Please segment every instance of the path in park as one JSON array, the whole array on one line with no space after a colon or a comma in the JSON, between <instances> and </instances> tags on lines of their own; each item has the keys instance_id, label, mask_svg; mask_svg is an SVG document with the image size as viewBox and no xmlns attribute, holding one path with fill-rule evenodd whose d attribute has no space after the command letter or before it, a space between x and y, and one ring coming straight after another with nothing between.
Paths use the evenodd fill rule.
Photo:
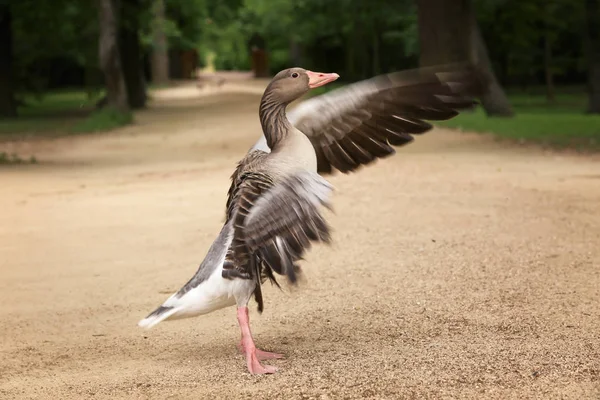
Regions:
<instances>
[{"instance_id":1,"label":"path in park","mask_svg":"<svg viewBox=\"0 0 600 400\"><path fill-rule=\"evenodd\" d=\"M252 325L259 346L287 354L287 359L271 363L281 370L274 376L251 377L235 347L239 333L233 307L199 318L164 323L147 332L135 324L190 278L223 223L225 197L233 167L259 135L257 109L262 82L250 86L237 82L199 92L194 86L161 91L149 109L138 114L136 125L109 133L0 145L25 155L34 152L41 164L0 169L0 399L185 399L334 399L349 398L600 399L600 159L497 144L484 136L441 130L429 132L391 158L348 176L336 175L329 180L335 185L334 246L313 248L303 265L306 279L295 291L265 287L266 309L261 317L251 304Z\"/></svg>"}]
</instances>

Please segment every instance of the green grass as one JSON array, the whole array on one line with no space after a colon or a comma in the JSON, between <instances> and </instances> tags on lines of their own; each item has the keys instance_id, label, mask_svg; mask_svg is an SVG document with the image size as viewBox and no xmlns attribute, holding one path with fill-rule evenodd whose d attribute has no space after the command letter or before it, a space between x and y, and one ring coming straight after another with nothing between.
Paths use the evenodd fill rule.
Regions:
<instances>
[{"instance_id":1,"label":"green grass","mask_svg":"<svg viewBox=\"0 0 600 400\"><path fill-rule=\"evenodd\" d=\"M547 110L543 112L533 112L517 108L517 115L513 118L488 118L482 110L478 109L475 113L465 113L452 120L437 123L442 126L483 133L492 133L501 138L522 142L533 142L554 147L572 147L578 150L600 150L600 116L585 115L581 113L555 112Z\"/></svg>"},{"instance_id":2,"label":"green grass","mask_svg":"<svg viewBox=\"0 0 600 400\"><path fill-rule=\"evenodd\" d=\"M77 114L93 108L96 102L101 96L101 94L96 94L92 96L88 95L85 91L79 90L63 90L46 93L42 98L29 97L25 98L25 106L19 108L19 117L51 117L63 114Z\"/></svg>"},{"instance_id":3,"label":"green grass","mask_svg":"<svg viewBox=\"0 0 600 400\"><path fill-rule=\"evenodd\" d=\"M25 105L20 107L18 111L20 117L12 119L0 119L0 136L11 138L12 137L20 137L24 135L42 135L69 132L73 125L87 116L93 109L96 98L89 98L85 92L81 91L66 90L49 93L41 98L29 97L24 99Z\"/></svg>"},{"instance_id":4,"label":"green grass","mask_svg":"<svg viewBox=\"0 0 600 400\"><path fill-rule=\"evenodd\" d=\"M88 118L74 125L71 130L72 132L77 133L94 132L111 130L130 123L133 121L133 115L131 112L123 113L109 107L105 107L90 114Z\"/></svg>"},{"instance_id":5,"label":"green grass","mask_svg":"<svg viewBox=\"0 0 600 400\"><path fill-rule=\"evenodd\" d=\"M24 159L19 156L16 154L9 154L5 152L0 152L0 165L4 165L25 164L35 164L37 163L37 159L33 156L32 156L28 159Z\"/></svg>"},{"instance_id":6,"label":"green grass","mask_svg":"<svg viewBox=\"0 0 600 400\"><path fill-rule=\"evenodd\" d=\"M436 123L441 126L483 133L491 133L499 138L522 143L534 143L557 148L571 148L581 151L600 151L600 115L589 115L584 112L587 99L583 88L563 88L556 96L555 103L549 103L542 92L533 90L527 93L520 91L509 90L508 95L516 115L512 118L488 118L480 107L474 112L466 112L451 120Z\"/></svg>"},{"instance_id":7,"label":"green grass","mask_svg":"<svg viewBox=\"0 0 600 400\"><path fill-rule=\"evenodd\" d=\"M109 109L96 110L95 105L103 93L98 93L91 97L84 90L64 90L49 93L40 98L28 97L24 99L25 105L20 107L18 111L20 117L12 119L0 119L0 138L10 139L28 136L54 136L74 133L93 132L110 130L132 122L132 114L121 114Z\"/></svg>"}]
</instances>

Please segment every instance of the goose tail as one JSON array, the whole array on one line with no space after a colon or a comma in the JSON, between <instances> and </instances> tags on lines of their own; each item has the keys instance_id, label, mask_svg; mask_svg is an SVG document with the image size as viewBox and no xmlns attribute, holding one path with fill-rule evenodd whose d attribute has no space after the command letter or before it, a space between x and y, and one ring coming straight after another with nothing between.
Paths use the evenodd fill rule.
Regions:
<instances>
[{"instance_id":1,"label":"goose tail","mask_svg":"<svg viewBox=\"0 0 600 400\"><path fill-rule=\"evenodd\" d=\"M231 301L229 294L234 281L226 281L222 279L222 266L227 250L231 243L233 235L233 226L231 222L224 225L219 235L210 248L205 258L200 265L195 275L176 293L172 295L157 308L138 323L138 327L150 329L162 321L181 319L201 315L228 305Z\"/></svg>"},{"instance_id":2,"label":"goose tail","mask_svg":"<svg viewBox=\"0 0 600 400\"><path fill-rule=\"evenodd\" d=\"M177 313L180 309L173 306L168 306L162 305L156 309L145 318L138 322L138 327L149 329L161 322L167 319Z\"/></svg>"}]
</instances>

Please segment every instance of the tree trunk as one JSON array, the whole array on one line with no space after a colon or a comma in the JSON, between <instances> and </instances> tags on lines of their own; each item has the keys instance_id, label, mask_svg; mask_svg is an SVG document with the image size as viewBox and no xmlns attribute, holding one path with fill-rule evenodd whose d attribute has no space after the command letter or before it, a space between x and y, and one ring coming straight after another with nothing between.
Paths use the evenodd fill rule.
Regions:
<instances>
[{"instance_id":1,"label":"tree trunk","mask_svg":"<svg viewBox=\"0 0 600 400\"><path fill-rule=\"evenodd\" d=\"M588 63L588 91L589 95L588 106L588 113L600 114L600 25L600 9L599 0L586 0L586 43Z\"/></svg>"},{"instance_id":2,"label":"tree trunk","mask_svg":"<svg viewBox=\"0 0 600 400\"><path fill-rule=\"evenodd\" d=\"M269 77L269 73L267 53L264 49L256 47L252 49L251 58L251 67L255 78L264 78Z\"/></svg>"},{"instance_id":3,"label":"tree trunk","mask_svg":"<svg viewBox=\"0 0 600 400\"><path fill-rule=\"evenodd\" d=\"M17 117L17 107L14 95L14 90L12 68L12 33L11 12L8 2L2 2L0 5L0 117Z\"/></svg>"},{"instance_id":4,"label":"tree trunk","mask_svg":"<svg viewBox=\"0 0 600 400\"><path fill-rule=\"evenodd\" d=\"M167 84L169 81L169 68L168 45L164 29L165 25L165 9L164 0L154 0L153 11L154 11L153 32L153 44L154 46L152 54L152 81L156 84Z\"/></svg>"},{"instance_id":5,"label":"tree trunk","mask_svg":"<svg viewBox=\"0 0 600 400\"><path fill-rule=\"evenodd\" d=\"M547 31L544 36L544 66L545 72L546 90L547 98L548 102L555 102L555 95L554 80L552 68L552 50L550 37Z\"/></svg>"},{"instance_id":6,"label":"tree trunk","mask_svg":"<svg viewBox=\"0 0 600 400\"><path fill-rule=\"evenodd\" d=\"M145 107L147 98L146 91L146 87L144 75L142 54L138 32L139 32L139 20L138 14L140 7L139 0L122 0L123 4L122 13L122 21L120 31L120 52L125 82L127 90L129 106L133 109L137 109Z\"/></svg>"},{"instance_id":7,"label":"tree trunk","mask_svg":"<svg viewBox=\"0 0 600 400\"><path fill-rule=\"evenodd\" d=\"M118 25L117 18L117 8L113 0L100 0L99 15L100 28L99 51L100 66L104 74L107 93L107 105L121 112L125 113L129 111L128 99L117 40Z\"/></svg>"},{"instance_id":8,"label":"tree trunk","mask_svg":"<svg viewBox=\"0 0 600 400\"><path fill-rule=\"evenodd\" d=\"M471 5L470 0L417 0L420 55L419 62L421 67L458 62L467 62L469 58L470 26Z\"/></svg>"},{"instance_id":9,"label":"tree trunk","mask_svg":"<svg viewBox=\"0 0 600 400\"><path fill-rule=\"evenodd\" d=\"M481 103L488 116L513 116L513 111L503 90L500 86L492 69L486 47L480 32L472 5L470 0L417 0L418 14L420 54L420 63L421 67L458 62L470 62L476 66L481 76L487 84L487 88L481 98Z\"/></svg>"},{"instance_id":10,"label":"tree trunk","mask_svg":"<svg viewBox=\"0 0 600 400\"><path fill-rule=\"evenodd\" d=\"M471 52L471 60L478 70L486 86L483 94L480 99L487 116L510 117L514 116L514 112L508 99L503 89L498 82L492 67L487 50L487 48L480 31L475 15L471 15Z\"/></svg>"}]
</instances>

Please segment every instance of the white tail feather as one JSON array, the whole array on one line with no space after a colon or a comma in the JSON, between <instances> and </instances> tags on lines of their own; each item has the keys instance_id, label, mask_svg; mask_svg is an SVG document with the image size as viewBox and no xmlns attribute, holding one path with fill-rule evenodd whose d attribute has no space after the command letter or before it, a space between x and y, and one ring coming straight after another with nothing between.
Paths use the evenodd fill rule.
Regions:
<instances>
[{"instance_id":1,"label":"white tail feather","mask_svg":"<svg viewBox=\"0 0 600 400\"><path fill-rule=\"evenodd\" d=\"M142 320L138 322L138 326L144 328L149 329L181 310L178 308L172 308L164 311L164 312L154 315L152 314Z\"/></svg>"}]
</instances>

